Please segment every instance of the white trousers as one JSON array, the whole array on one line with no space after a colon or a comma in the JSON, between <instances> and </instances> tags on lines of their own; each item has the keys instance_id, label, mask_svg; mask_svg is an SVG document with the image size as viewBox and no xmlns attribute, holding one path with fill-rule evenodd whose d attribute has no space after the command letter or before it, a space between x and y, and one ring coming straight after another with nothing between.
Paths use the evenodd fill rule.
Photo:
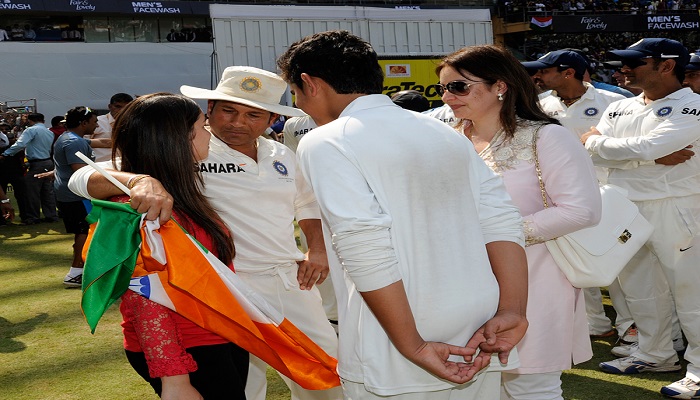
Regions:
<instances>
[{"instance_id":1,"label":"white trousers","mask_svg":"<svg viewBox=\"0 0 700 400\"><path fill-rule=\"evenodd\" d=\"M452 389L438 391L409 393L387 396L383 396L377 395L366 390L363 384L349 381L341 379L343 390L344 400L379 400L383 399L400 400L499 400L500 372L486 372L478 375L476 379L466 384L460 385Z\"/></svg>"},{"instance_id":2,"label":"white trousers","mask_svg":"<svg viewBox=\"0 0 700 400\"><path fill-rule=\"evenodd\" d=\"M561 385L561 371L555 372L531 374L514 374L503 372L501 380L501 400L563 400Z\"/></svg>"},{"instance_id":3,"label":"white trousers","mask_svg":"<svg viewBox=\"0 0 700 400\"><path fill-rule=\"evenodd\" d=\"M589 329L589 334L601 334L609 331L613 327L610 319L606 316L602 302L602 295L600 288L594 287L583 290ZM620 337L622 337L627 329L634 323L630 312L623 294L620 288L617 278L608 288L609 293L613 307L616 312L616 317L614 325Z\"/></svg>"},{"instance_id":4,"label":"white trousers","mask_svg":"<svg viewBox=\"0 0 700 400\"><path fill-rule=\"evenodd\" d=\"M602 294L599 288L588 288L584 290L584 296L589 330L589 334L601 334L610 330L611 324L610 320L605 314L604 308L602 304ZM617 278L608 288L611 301L616 312L616 316L614 325L619 337L623 337L628 328L634 323L627 302L621 289ZM672 341L682 340L682 331L674 303L672 318Z\"/></svg>"},{"instance_id":5,"label":"white trousers","mask_svg":"<svg viewBox=\"0 0 700 400\"><path fill-rule=\"evenodd\" d=\"M621 272L619 280L638 330L640 350L634 355L647 361L656 362L676 359L676 354L672 346L672 319L673 299L682 330L688 340L688 346L684 357L688 360L688 376L700 378L700 292L696 289L700 278L700 195L650 201L637 202L641 213L656 228L648 242Z\"/></svg>"},{"instance_id":6,"label":"white trousers","mask_svg":"<svg viewBox=\"0 0 700 400\"><path fill-rule=\"evenodd\" d=\"M321 298L316 286L311 290L300 290L296 281L297 267L295 263L289 266L279 268L263 273L249 273L245 271L237 271L241 278L261 295L290 321L330 355L337 358L338 348L338 343L335 331L327 319L321 303ZM267 364L255 356L250 355L249 371L245 391L247 400L265 400L267 384L266 376ZM320 391L306 390L286 377L279 374L290 389L293 400L342 400L342 389L338 387L332 389Z\"/></svg>"}]
</instances>

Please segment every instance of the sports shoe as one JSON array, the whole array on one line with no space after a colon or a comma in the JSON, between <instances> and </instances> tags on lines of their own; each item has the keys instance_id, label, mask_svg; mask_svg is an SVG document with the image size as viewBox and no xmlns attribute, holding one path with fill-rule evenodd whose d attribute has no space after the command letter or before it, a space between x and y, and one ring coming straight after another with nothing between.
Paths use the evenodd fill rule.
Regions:
<instances>
[{"instance_id":1,"label":"sports shoe","mask_svg":"<svg viewBox=\"0 0 700 400\"><path fill-rule=\"evenodd\" d=\"M68 275L64 278L63 283L67 288L81 288L82 284L82 274L72 277Z\"/></svg>"},{"instance_id":2,"label":"sports shoe","mask_svg":"<svg viewBox=\"0 0 700 400\"><path fill-rule=\"evenodd\" d=\"M629 357L639 349L638 343L632 343L630 344L623 344L612 348L611 351L612 354L618 357Z\"/></svg>"},{"instance_id":3,"label":"sports shoe","mask_svg":"<svg viewBox=\"0 0 700 400\"><path fill-rule=\"evenodd\" d=\"M638 342L638 332L636 327L637 326L633 324L628 328L620 339L620 343L621 342L625 344L629 344Z\"/></svg>"},{"instance_id":4,"label":"sports shoe","mask_svg":"<svg viewBox=\"0 0 700 400\"><path fill-rule=\"evenodd\" d=\"M660 392L665 395L673 398L680 399L700 399L700 385L696 382L688 378L684 378L669 385L668 385L661 388Z\"/></svg>"},{"instance_id":5,"label":"sports shoe","mask_svg":"<svg viewBox=\"0 0 700 400\"><path fill-rule=\"evenodd\" d=\"M654 363L643 360L633 356L630 356L606 362L600 363L599 367L605 372L617 374L636 374L644 372L672 372L681 370L681 366L680 363L674 355L675 361L668 361L660 363Z\"/></svg>"}]
</instances>

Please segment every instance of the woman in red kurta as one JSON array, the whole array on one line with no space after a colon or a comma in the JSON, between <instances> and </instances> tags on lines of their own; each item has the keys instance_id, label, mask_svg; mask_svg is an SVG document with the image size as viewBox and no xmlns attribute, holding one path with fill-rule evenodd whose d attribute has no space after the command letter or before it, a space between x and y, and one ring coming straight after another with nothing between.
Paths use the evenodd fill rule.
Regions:
<instances>
[{"instance_id":1,"label":"woman in red kurta","mask_svg":"<svg viewBox=\"0 0 700 400\"><path fill-rule=\"evenodd\" d=\"M231 268L234 250L231 234L202 193L203 180L196 167L198 161L207 157L210 132L205 127L205 117L195 102L183 96L164 93L158 93L139 97L124 108L115 121L113 132L113 164L123 172L139 173L126 184L130 189L142 176L156 177L173 197L174 218L205 247ZM124 318L123 327L125 352L132 366L154 389L164 399L245 399L244 389L248 368L248 352L223 338L198 326L180 315L131 291L127 291L122 297L121 311ZM128 201L125 196L115 201Z\"/></svg>"}]
</instances>

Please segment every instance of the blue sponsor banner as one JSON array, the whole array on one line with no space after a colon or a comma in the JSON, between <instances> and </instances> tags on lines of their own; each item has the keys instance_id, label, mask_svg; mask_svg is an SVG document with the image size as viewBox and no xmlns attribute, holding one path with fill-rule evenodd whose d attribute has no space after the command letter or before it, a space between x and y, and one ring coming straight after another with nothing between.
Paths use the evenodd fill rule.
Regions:
<instances>
[{"instance_id":1,"label":"blue sponsor banner","mask_svg":"<svg viewBox=\"0 0 700 400\"><path fill-rule=\"evenodd\" d=\"M681 14L662 14L644 15L639 18L639 31L661 31L684 30L700 30L700 15L697 13L685 13Z\"/></svg>"},{"instance_id":2,"label":"blue sponsor banner","mask_svg":"<svg viewBox=\"0 0 700 400\"><path fill-rule=\"evenodd\" d=\"M171 15L209 15L209 3L205 2L169 1L124 1L102 0L44 0L42 10L49 12L92 13L123 14ZM17 3L25 0L11 0ZM41 3L41 0L34 0L34 3ZM0 6L4 0L0 0Z\"/></svg>"},{"instance_id":3,"label":"blue sponsor banner","mask_svg":"<svg viewBox=\"0 0 700 400\"><path fill-rule=\"evenodd\" d=\"M0 13L26 12L41 11L45 11L44 4L43 0L0 0Z\"/></svg>"},{"instance_id":4,"label":"blue sponsor banner","mask_svg":"<svg viewBox=\"0 0 700 400\"><path fill-rule=\"evenodd\" d=\"M700 30L700 15L696 13L680 13L676 14L654 14L620 15L554 15L553 20L553 26L552 33L596 33L619 32L648 32L659 31Z\"/></svg>"},{"instance_id":5,"label":"blue sponsor banner","mask_svg":"<svg viewBox=\"0 0 700 400\"><path fill-rule=\"evenodd\" d=\"M565 16L553 16L553 33L597 33L633 31L635 19L633 15L569 15Z\"/></svg>"}]
</instances>

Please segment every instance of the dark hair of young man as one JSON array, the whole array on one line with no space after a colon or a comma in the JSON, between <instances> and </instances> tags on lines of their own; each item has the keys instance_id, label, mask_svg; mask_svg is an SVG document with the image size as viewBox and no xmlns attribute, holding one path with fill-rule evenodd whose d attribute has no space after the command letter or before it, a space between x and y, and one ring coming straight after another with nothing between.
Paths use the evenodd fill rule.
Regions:
<instances>
[{"instance_id":1,"label":"dark hair of young man","mask_svg":"<svg viewBox=\"0 0 700 400\"><path fill-rule=\"evenodd\" d=\"M54 116L51 120L51 126L54 127L58 126L64 118L63 116Z\"/></svg>"},{"instance_id":2,"label":"dark hair of young man","mask_svg":"<svg viewBox=\"0 0 700 400\"><path fill-rule=\"evenodd\" d=\"M217 257L226 264L230 263L235 253L232 237L225 228L225 224L218 215L202 191L204 183L195 158L192 145L194 125L202 111L194 101L184 96L167 93L155 93L139 97L128 104L119 114L114 122L112 160L120 155L122 171L149 175L159 180L167 191L173 196L175 212L182 216L179 221L187 231L191 231L195 223L211 236Z\"/></svg>"},{"instance_id":3,"label":"dark hair of young man","mask_svg":"<svg viewBox=\"0 0 700 400\"><path fill-rule=\"evenodd\" d=\"M526 70L514 56L504 48L492 45L466 47L448 55L441 62L436 69L438 76L442 69L448 66L453 68L461 74L467 72L492 85L500 80L507 85L508 90L504 96L503 105L500 114L501 123L507 135L511 138L517 129L518 118L529 121L539 121L543 123L560 124L558 120L550 117L542 111L539 106L538 91Z\"/></svg>"},{"instance_id":4,"label":"dark hair of young man","mask_svg":"<svg viewBox=\"0 0 700 400\"><path fill-rule=\"evenodd\" d=\"M31 113L27 115L27 119L30 121L42 123L45 121L45 118L43 114L39 113Z\"/></svg>"},{"instance_id":5,"label":"dark hair of young man","mask_svg":"<svg viewBox=\"0 0 700 400\"><path fill-rule=\"evenodd\" d=\"M113 95L110 99L110 104L119 103L128 103L132 101L133 97L130 95L126 93L118 93Z\"/></svg>"},{"instance_id":6,"label":"dark hair of young man","mask_svg":"<svg viewBox=\"0 0 700 400\"><path fill-rule=\"evenodd\" d=\"M369 43L347 31L327 31L308 36L292 44L288 50L278 59L277 63L285 80L303 89L302 73L322 79L327 83L339 94L381 94L383 89L383 71L377 60L377 55Z\"/></svg>"}]
</instances>

